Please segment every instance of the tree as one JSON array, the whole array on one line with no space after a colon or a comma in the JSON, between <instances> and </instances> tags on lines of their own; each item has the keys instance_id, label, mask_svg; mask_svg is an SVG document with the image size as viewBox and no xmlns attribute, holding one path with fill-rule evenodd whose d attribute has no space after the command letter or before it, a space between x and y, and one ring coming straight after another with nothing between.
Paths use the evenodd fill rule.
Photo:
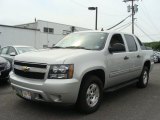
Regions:
<instances>
[{"instance_id":1,"label":"tree","mask_svg":"<svg viewBox=\"0 0 160 120\"><path fill-rule=\"evenodd\" d=\"M145 46L150 47L154 50L156 51L160 51L160 40L159 42L155 42L145 43L144 42Z\"/></svg>"}]
</instances>

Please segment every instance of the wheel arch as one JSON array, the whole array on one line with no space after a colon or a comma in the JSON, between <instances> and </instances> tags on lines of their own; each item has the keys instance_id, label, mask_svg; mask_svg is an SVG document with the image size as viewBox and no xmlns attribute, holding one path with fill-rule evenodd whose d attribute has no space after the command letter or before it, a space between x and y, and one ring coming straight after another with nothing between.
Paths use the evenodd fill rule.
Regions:
<instances>
[{"instance_id":1,"label":"wheel arch","mask_svg":"<svg viewBox=\"0 0 160 120\"><path fill-rule=\"evenodd\" d=\"M148 60L144 62L144 68L146 66L150 72L151 65L151 62Z\"/></svg>"},{"instance_id":2,"label":"wheel arch","mask_svg":"<svg viewBox=\"0 0 160 120\"><path fill-rule=\"evenodd\" d=\"M83 76L82 76L80 88L81 88L81 86L83 83L86 77L90 75L94 75L98 77L98 79L99 77L102 82L104 87L105 83L105 71L102 69L97 69L99 68L87 71Z\"/></svg>"}]
</instances>

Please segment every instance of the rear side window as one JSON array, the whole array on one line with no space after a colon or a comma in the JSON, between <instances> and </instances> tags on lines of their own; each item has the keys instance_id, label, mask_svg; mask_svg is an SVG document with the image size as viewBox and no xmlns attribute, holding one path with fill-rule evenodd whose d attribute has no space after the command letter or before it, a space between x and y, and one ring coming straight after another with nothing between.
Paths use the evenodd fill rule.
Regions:
<instances>
[{"instance_id":1,"label":"rear side window","mask_svg":"<svg viewBox=\"0 0 160 120\"><path fill-rule=\"evenodd\" d=\"M6 47L4 48L2 48L1 54L7 54L8 48Z\"/></svg>"},{"instance_id":2,"label":"rear side window","mask_svg":"<svg viewBox=\"0 0 160 120\"><path fill-rule=\"evenodd\" d=\"M136 37L137 40L142 50L146 50L146 48L143 43L142 43L138 37Z\"/></svg>"},{"instance_id":3,"label":"rear side window","mask_svg":"<svg viewBox=\"0 0 160 120\"><path fill-rule=\"evenodd\" d=\"M125 34L125 36L124 34L128 47L128 48L130 52L137 51L137 45L133 36Z\"/></svg>"}]
</instances>

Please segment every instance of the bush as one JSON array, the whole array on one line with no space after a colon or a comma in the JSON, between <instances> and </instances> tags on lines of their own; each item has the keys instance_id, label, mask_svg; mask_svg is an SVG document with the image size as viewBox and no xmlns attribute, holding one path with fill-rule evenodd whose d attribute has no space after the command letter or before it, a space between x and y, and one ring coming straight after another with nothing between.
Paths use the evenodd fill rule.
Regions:
<instances>
[{"instance_id":1,"label":"bush","mask_svg":"<svg viewBox=\"0 0 160 120\"><path fill-rule=\"evenodd\" d=\"M150 43L145 43L144 42L145 46L150 47L154 50L156 51L160 51L160 42L152 42Z\"/></svg>"}]
</instances>

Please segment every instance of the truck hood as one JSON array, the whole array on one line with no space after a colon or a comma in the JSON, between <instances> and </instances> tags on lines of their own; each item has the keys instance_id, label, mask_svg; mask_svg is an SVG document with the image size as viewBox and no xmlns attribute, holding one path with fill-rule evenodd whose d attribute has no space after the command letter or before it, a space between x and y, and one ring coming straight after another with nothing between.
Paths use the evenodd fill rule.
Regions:
<instances>
[{"instance_id":1,"label":"truck hood","mask_svg":"<svg viewBox=\"0 0 160 120\"><path fill-rule=\"evenodd\" d=\"M51 50L43 50L35 52L29 52L22 54L16 56L15 59L17 61L33 62L38 63L56 64L63 64L66 59L71 57L74 56L74 57L77 56L90 53L92 52L91 50L75 49L53 49Z\"/></svg>"}]
</instances>

